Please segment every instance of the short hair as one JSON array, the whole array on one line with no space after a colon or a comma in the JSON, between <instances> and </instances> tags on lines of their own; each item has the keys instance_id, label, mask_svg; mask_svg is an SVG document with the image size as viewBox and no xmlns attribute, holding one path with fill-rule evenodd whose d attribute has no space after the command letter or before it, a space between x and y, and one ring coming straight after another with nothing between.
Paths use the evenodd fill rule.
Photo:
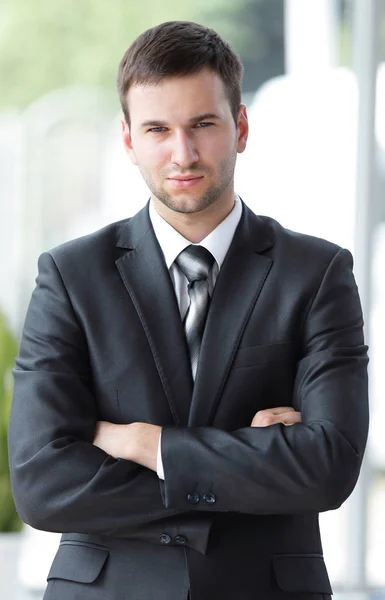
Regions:
<instances>
[{"instance_id":1,"label":"short hair","mask_svg":"<svg viewBox=\"0 0 385 600\"><path fill-rule=\"evenodd\" d=\"M230 46L217 32L210 28L193 22L183 21L168 21L147 30L138 37L127 50L120 62L118 71L117 86L121 105L126 122L130 127L130 118L127 100L127 94L131 86L137 84L156 84L168 77L189 75L197 73L206 67L219 75L223 81L233 117L236 124L241 101L243 66L239 57Z\"/></svg>"}]
</instances>

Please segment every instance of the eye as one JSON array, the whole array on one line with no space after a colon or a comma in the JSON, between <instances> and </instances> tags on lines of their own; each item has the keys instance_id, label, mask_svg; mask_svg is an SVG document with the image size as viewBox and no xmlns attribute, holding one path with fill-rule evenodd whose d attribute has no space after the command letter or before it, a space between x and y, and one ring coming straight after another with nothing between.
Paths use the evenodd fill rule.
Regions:
<instances>
[{"instance_id":1,"label":"eye","mask_svg":"<svg viewBox=\"0 0 385 600\"><path fill-rule=\"evenodd\" d=\"M167 129L164 127L160 126L158 127L154 127L149 129L148 132L151 133L161 133L165 131Z\"/></svg>"},{"instance_id":2,"label":"eye","mask_svg":"<svg viewBox=\"0 0 385 600\"><path fill-rule=\"evenodd\" d=\"M209 122L201 122L197 124L197 127L200 128L206 128L214 125L213 123Z\"/></svg>"}]
</instances>

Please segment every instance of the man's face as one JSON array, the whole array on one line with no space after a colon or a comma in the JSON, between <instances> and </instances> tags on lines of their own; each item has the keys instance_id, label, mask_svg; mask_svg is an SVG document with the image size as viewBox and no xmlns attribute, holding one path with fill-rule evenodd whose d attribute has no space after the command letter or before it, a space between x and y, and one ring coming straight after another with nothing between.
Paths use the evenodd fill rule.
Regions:
<instances>
[{"instance_id":1,"label":"man's face","mask_svg":"<svg viewBox=\"0 0 385 600\"><path fill-rule=\"evenodd\" d=\"M156 85L135 85L130 88L127 98L131 122L130 130L123 120L123 140L132 162L138 166L155 200L159 201L172 210L179 213L196 213L215 205L219 205L233 198L233 178L237 152L243 152L246 144L248 130L246 108L241 106L236 127L221 78L210 70L205 69L194 75L166 78Z\"/></svg>"}]
</instances>

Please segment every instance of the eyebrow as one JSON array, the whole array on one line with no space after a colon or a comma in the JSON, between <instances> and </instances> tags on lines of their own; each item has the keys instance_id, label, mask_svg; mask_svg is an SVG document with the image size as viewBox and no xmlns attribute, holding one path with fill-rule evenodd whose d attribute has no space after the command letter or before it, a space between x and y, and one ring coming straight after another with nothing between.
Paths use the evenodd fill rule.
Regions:
<instances>
[{"instance_id":1,"label":"eyebrow","mask_svg":"<svg viewBox=\"0 0 385 600\"><path fill-rule=\"evenodd\" d=\"M205 113L198 115L189 119L189 123L194 124L202 121L209 120L220 120L220 117L214 113ZM154 127L165 127L168 125L166 121L156 120L149 120L141 123L140 128Z\"/></svg>"}]
</instances>

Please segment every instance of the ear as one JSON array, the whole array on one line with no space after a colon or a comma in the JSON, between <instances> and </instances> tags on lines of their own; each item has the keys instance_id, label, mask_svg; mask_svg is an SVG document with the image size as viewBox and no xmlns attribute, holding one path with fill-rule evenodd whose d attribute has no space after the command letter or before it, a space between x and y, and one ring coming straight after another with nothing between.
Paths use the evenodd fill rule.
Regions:
<instances>
[{"instance_id":1,"label":"ear","mask_svg":"<svg viewBox=\"0 0 385 600\"><path fill-rule=\"evenodd\" d=\"M124 147L130 159L133 163L133 164L137 165L138 163L133 147L132 142L130 131L125 119L123 117L121 120L122 134L122 138Z\"/></svg>"},{"instance_id":2,"label":"ear","mask_svg":"<svg viewBox=\"0 0 385 600\"><path fill-rule=\"evenodd\" d=\"M245 150L247 142L249 130L248 119L246 107L244 104L241 104L239 109L237 125L238 139L237 149L238 153L242 153Z\"/></svg>"}]
</instances>

